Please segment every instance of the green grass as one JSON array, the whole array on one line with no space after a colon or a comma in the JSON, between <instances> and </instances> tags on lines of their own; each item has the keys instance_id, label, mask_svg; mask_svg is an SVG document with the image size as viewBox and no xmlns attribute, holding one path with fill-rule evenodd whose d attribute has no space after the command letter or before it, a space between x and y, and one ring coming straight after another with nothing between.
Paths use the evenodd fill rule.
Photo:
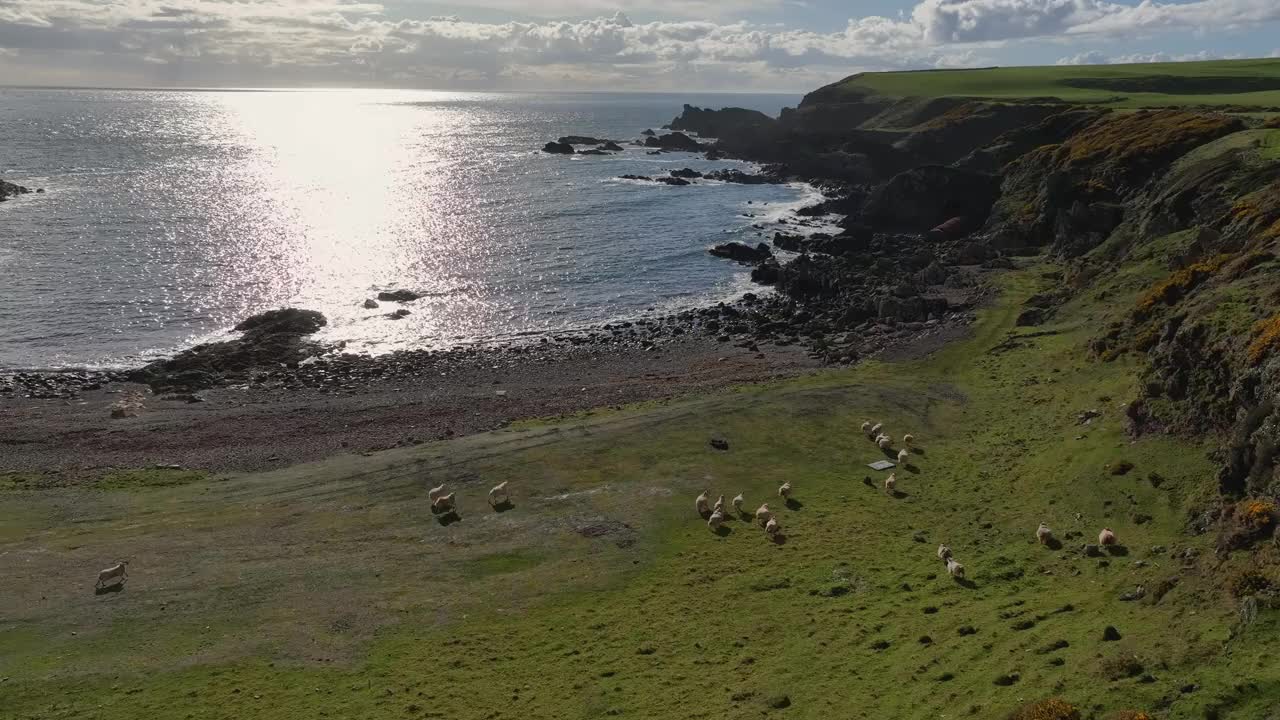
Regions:
<instances>
[{"instance_id":1,"label":"green grass","mask_svg":"<svg viewBox=\"0 0 1280 720\"><path fill-rule=\"evenodd\" d=\"M1239 150L1251 155L1253 159L1262 162L1269 162L1280 160L1280 129L1261 129L1237 132L1200 146L1177 161L1171 171L1176 172L1195 163L1210 160L1230 151Z\"/></svg>"},{"instance_id":2,"label":"green grass","mask_svg":"<svg viewBox=\"0 0 1280 720\"><path fill-rule=\"evenodd\" d=\"M847 79L838 84L840 88L857 95L872 94L889 97L967 97L1006 100L1052 97L1077 104L1104 104L1110 107L1127 108L1179 105L1238 105L1260 107L1280 106L1280 59L1256 59L1152 64L1016 67L982 69L865 73ZM1262 90L1239 91L1240 83L1251 83Z\"/></svg>"},{"instance_id":3,"label":"green grass","mask_svg":"<svg viewBox=\"0 0 1280 720\"><path fill-rule=\"evenodd\" d=\"M1134 395L1136 364L1086 362L1082 346L1112 313L1127 310L1146 279L1141 272L1085 294L1035 332L1012 327L1023 299L1055 282L1025 270L1004 277L1005 292L965 339L921 361L876 363L767 386L494 433L366 457L350 457L261 475L140 492L96 493L79 487L4 496L0 523L22 519L31 532L0 539L10 585L0 604L0 705L14 718L254 717L467 718L727 717L998 718L1029 700L1061 695L1093 717L1124 708L1156 710L1165 718L1259 719L1280 690L1280 671L1273 662L1280 612L1266 609L1251 627L1241 628L1221 578L1249 558L1213 559L1212 538L1184 533L1188 509L1214 492L1210 445L1155 436L1133 442L1124 435L1122 404ZM795 484L797 507L779 510L788 541L773 545L750 522L734 521L717 537L693 513L693 498L704 486L728 496L745 491L750 509L770 498L783 479ZM895 435L913 431L922 450L900 477L898 499L862 484L879 452L857 429L865 418L883 420ZM133 558L126 591L94 597L84 586L103 558ZM458 488L463 521L442 526L425 509L425 488L441 479ZM1076 551L1105 524L1116 530L1130 554L1096 560ZM1102 664L1124 652L1138 655L1149 678L1104 679ZM1160 602L1120 602L1119 593L1173 577L1178 583ZM970 586L951 582L933 553L945 541L969 570ZM510 478L515 508L494 514L483 500L488 486ZM1060 551L1036 545L1033 530L1043 520L1066 542ZM1075 418L1089 408L1104 413L1086 427ZM712 434L729 439L727 453L707 446ZM1107 624L1121 630L1119 643L1100 640ZM1186 571L1173 552L1200 552ZM1124 477L1108 471L1120 459L1135 465Z\"/></svg>"}]
</instances>

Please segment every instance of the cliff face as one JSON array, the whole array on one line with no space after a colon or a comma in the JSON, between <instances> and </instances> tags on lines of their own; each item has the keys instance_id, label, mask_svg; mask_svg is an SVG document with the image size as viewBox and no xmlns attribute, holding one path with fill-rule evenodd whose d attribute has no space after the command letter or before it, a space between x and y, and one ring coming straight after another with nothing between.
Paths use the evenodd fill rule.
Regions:
<instances>
[{"instance_id":1,"label":"cliff face","mask_svg":"<svg viewBox=\"0 0 1280 720\"><path fill-rule=\"evenodd\" d=\"M720 148L743 158L783 164L785 171L811 180L834 180L859 185L846 204L848 232L829 244L843 248L867 247L866 233L875 235L874 247L920 247L896 232L926 233L921 239L953 243L935 256L961 264L1004 255L1043 253L1068 265L1072 285L1036 313L1052 313L1052 304L1077 294L1134 282L1149 283L1133 306L1116 303L1090 348L1080 348L1098 363L1128 355L1142 358L1141 383L1128 410L1132 432L1166 431L1216 435L1222 441L1220 487L1225 496L1280 494L1280 295L1275 282L1280 266L1280 122L1205 110L1118 111L1052 102L1001 103L953 98L883 98L844 81L815 91L773 123L758 122L738 131L718 127ZM810 278L822 262L820 250L800 269ZM694 121L709 126L708 111L699 110Z\"/></svg>"}]
</instances>

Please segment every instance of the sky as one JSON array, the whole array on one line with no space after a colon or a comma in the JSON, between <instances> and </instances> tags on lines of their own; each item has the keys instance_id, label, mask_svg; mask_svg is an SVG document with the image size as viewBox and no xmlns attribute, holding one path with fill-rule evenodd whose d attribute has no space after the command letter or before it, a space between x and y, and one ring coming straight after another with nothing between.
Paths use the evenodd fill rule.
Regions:
<instances>
[{"instance_id":1,"label":"sky","mask_svg":"<svg viewBox=\"0 0 1280 720\"><path fill-rule=\"evenodd\" d=\"M1088 64L1245 57L1280 57L1280 0L693 0L475 0L468 2L329 0L0 0L0 84L132 87L386 87L476 90L581 90L771 92L801 93L860 71L1065 63Z\"/></svg>"}]
</instances>

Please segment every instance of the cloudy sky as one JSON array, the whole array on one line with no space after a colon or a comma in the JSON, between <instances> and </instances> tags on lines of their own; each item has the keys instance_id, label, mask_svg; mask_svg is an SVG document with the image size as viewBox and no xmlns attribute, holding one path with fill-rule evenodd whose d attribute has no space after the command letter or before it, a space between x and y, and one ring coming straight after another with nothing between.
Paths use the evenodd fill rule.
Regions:
<instances>
[{"instance_id":1,"label":"cloudy sky","mask_svg":"<svg viewBox=\"0 0 1280 720\"><path fill-rule=\"evenodd\" d=\"M0 84L35 85L284 87L305 86L488 89L767 90L801 92L860 70L1028 64L1129 62L1226 57L1280 56L1280 0L657 0L472 0L465 2L326 0L0 0Z\"/></svg>"}]
</instances>

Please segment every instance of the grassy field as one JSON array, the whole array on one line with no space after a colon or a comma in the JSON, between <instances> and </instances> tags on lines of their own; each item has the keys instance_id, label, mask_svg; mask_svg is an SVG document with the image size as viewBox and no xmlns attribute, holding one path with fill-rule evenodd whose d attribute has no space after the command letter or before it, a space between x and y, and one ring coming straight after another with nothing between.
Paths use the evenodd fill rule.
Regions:
<instances>
[{"instance_id":1,"label":"grassy field","mask_svg":"<svg viewBox=\"0 0 1280 720\"><path fill-rule=\"evenodd\" d=\"M1237 105L1264 108L1280 106L1280 58L1149 64L1018 67L960 70L865 73L846 79L840 85L851 93L899 97L966 97L999 99L1054 98L1081 104L1102 104L1122 108L1210 105Z\"/></svg>"},{"instance_id":2,"label":"grassy field","mask_svg":"<svg viewBox=\"0 0 1280 720\"><path fill-rule=\"evenodd\" d=\"M1266 719L1280 693L1276 611L1243 626L1222 581L1249 558L1213 559L1212 538L1185 534L1188 507L1214 492L1209 446L1153 436L1133 443L1122 433L1123 403L1134 394L1134 366L1086 362L1081 348L1112 308L1120 308L1165 272L1154 258L1065 307L1054 323L1032 330L1012 326L1023 298L1058 283L1042 266L1008 274L998 303L984 311L971 336L925 359L878 363L765 387L518 428L444 443L242 477L28 489L1 484L0 707L5 718L720 718L724 717L999 718L1026 702L1060 695L1092 718L1135 707L1168 718ZM776 544L743 518L714 535L693 512L693 498L704 486L730 497L742 490L753 509L786 480L795 484L795 503L778 509L787 539ZM891 498L878 489L884 475L865 466L882 455L857 429L865 418L883 420L895 435L913 431L920 446ZM426 487L443 479L459 491L461 520L441 521L427 512ZM95 570L122 556L132 562L124 591L94 594ZM1106 525L1116 530L1124 549L1100 559L1079 552ZM934 555L943 541L968 568L969 583L953 582ZM511 480L514 508L489 510L483 493L501 480ZM1033 537L1038 522L1049 522L1065 547L1043 548ZM1140 584L1148 596L1133 603L1118 598ZM712 436L728 440L727 452L709 447ZM1102 413L1086 425L1077 419L1087 409ZM1103 641L1106 626L1117 628L1120 640Z\"/></svg>"}]
</instances>

